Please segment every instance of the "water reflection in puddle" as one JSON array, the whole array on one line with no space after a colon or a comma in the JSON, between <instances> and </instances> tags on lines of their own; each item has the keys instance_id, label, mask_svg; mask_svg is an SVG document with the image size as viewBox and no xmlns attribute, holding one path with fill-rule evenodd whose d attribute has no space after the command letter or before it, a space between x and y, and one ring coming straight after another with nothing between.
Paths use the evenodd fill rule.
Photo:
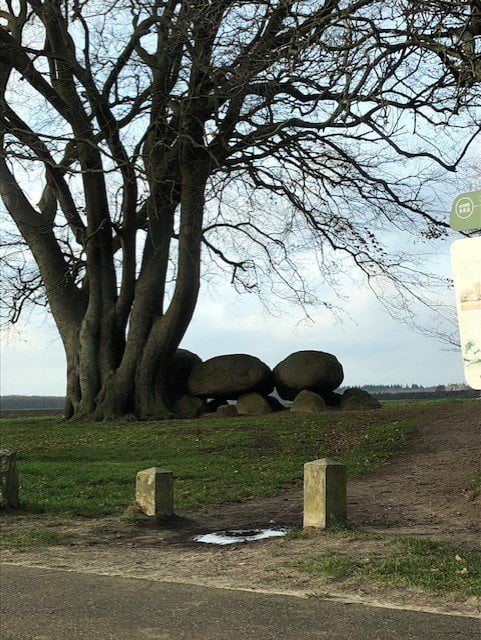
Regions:
<instances>
[{"instance_id":1,"label":"water reflection in puddle","mask_svg":"<svg viewBox=\"0 0 481 640\"><path fill-rule=\"evenodd\" d=\"M257 528L255 529L231 529L200 535L194 537L194 542L222 545L254 541L268 538L285 536L288 530L287 528Z\"/></svg>"}]
</instances>

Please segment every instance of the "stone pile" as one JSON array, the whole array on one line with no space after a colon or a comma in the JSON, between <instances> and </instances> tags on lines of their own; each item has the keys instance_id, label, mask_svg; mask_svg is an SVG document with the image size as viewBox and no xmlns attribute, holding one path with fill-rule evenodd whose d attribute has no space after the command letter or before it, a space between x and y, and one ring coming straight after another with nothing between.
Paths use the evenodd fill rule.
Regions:
<instances>
[{"instance_id":1,"label":"stone pile","mask_svg":"<svg viewBox=\"0 0 481 640\"><path fill-rule=\"evenodd\" d=\"M272 393L275 389L280 400L292 402L291 411L297 413L316 413L330 409L351 410L380 408L380 403L367 392L357 388L349 389L340 394L335 391L342 383L344 378L343 367L334 355L322 351L306 350L293 353L283 360L272 370L258 358L244 354L234 354L218 356L202 362L201 358L190 351L179 349L175 355L168 374L168 394L180 417L191 418L207 412L216 412L219 416L228 417L239 415L260 415L287 409Z\"/></svg>"}]
</instances>

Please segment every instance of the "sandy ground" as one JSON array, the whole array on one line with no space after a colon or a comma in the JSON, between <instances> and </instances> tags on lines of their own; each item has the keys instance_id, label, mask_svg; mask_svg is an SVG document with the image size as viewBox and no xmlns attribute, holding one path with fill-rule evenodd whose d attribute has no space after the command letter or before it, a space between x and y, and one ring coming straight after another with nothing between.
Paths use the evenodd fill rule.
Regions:
<instances>
[{"instance_id":1,"label":"sandy ground","mask_svg":"<svg viewBox=\"0 0 481 640\"><path fill-rule=\"evenodd\" d=\"M376 472L349 479L348 512L355 535L344 536L337 533L321 532L304 539L273 539L249 544L218 547L193 543L192 538L195 533L226 528L264 526L271 524L301 527L302 486L292 486L270 497L221 506L216 512L192 519L180 518L171 526L134 525L112 519L77 521L58 528L73 533L72 544L68 546L31 549L23 552L3 551L2 561L6 563L165 581L289 593L301 596L317 595L435 611L456 612L463 615L481 615L480 598L455 598L430 595L409 588L389 588L348 580L341 583L308 577L296 569L298 561L329 551L347 553L365 562L389 553L392 544L383 535L415 535L462 543L479 548L481 529L481 501L467 499L466 490L475 474L480 472L481 430L481 402L470 403L434 405L424 407L408 446L400 457ZM38 526L38 519L19 516L18 527ZM373 539L373 533L380 534L379 539Z\"/></svg>"}]
</instances>

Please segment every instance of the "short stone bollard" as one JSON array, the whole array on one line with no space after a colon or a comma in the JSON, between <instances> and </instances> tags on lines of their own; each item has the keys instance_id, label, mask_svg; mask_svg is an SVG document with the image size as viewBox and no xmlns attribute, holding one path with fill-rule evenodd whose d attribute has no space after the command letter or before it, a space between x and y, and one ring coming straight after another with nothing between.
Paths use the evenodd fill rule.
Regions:
<instances>
[{"instance_id":1,"label":"short stone bollard","mask_svg":"<svg viewBox=\"0 0 481 640\"><path fill-rule=\"evenodd\" d=\"M326 528L334 524L344 524L347 519L346 468L343 464L327 458L309 462L304 465L304 513L303 522L304 528Z\"/></svg>"},{"instance_id":2,"label":"short stone bollard","mask_svg":"<svg viewBox=\"0 0 481 640\"><path fill-rule=\"evenodd\" d=\"M170 519L174 514L173 481L173 472L156 467L152 467L138 472L136 478L136 503L146 515L151 516L164 521Z\"/></svg>"},{"instance_id":3,"label":"short stone bollard","mask_svg":"<svg viewBox=\"0 0 481 640\"><path fill-rule=\"evenodd\" d=\"M16 453L9 450L0 450L0 508L17 508L19 505L19 489L18 474L16 464Z\"/></svg>"}]
</instances>

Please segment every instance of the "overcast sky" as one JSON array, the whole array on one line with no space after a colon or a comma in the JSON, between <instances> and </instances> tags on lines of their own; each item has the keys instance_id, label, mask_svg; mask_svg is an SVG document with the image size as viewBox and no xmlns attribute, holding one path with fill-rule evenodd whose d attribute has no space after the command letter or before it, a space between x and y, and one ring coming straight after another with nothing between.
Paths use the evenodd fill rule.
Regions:
<instances>
[{"instance_id":1,"label":"overcast sky","mask_svg":"<svg viewBox=\"0 0 481 640\"><path fill-rule=\"evenodd\" d=\"M449 351L437 340L421 335L391 319L382 306L367 290L350 290L349 313L352 318L346 318L341 325L328 311L320 309L313 313L313 323L299 323L303 314L291 309L289 315L274 317L265 314L259 302L252 296L236 296L229 287L217 291L216 295L209 294L204 289L193 321L181 345L199 354L204 359L226 353L248 353L259 357L272 367L294 351L308 349L322 350L335 354L343 365L345 374L344 384L354 385L371 383L388 384L393 383L430 385L464 381L462 361L459 351ZM61 344L52 321L44 314L35 314L19 332L5 334L2 341L1 378L1 394L63 395L65 384L65 361ZM449 243L445 242L440 260L449 271Z\"/></svg>"}]
</instances>

